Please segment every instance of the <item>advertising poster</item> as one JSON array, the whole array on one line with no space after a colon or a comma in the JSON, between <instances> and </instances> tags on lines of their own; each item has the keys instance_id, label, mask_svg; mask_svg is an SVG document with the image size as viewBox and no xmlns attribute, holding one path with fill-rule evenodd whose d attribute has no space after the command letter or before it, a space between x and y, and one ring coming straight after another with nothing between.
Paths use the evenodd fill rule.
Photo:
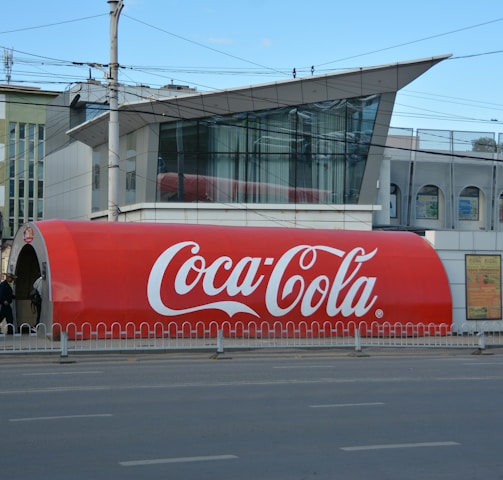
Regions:
<instances>
[{"instance_id":1,"label":"advertising poster","mask_svg":"<svg viewBox=\"0 0 503 480\"><path fill-rule=\"evenodd\" d=\"M466 275L466 294L467 316L467 320L493 320L502 318L501 287L501 255L466 255L465 259Z\"/></svg>"},{"instance_id":2,"label":"advertising poster","mask_svg":"<svg viewBox=\"0 0 503 480\"><path fill-rule=\"evenodd\" d=\"M416 202L416 218L421 219L438 219L438 189L435 187L432 188L428 187L423 187L422 191L417 195Z\"/></svg>"}]
</instances>

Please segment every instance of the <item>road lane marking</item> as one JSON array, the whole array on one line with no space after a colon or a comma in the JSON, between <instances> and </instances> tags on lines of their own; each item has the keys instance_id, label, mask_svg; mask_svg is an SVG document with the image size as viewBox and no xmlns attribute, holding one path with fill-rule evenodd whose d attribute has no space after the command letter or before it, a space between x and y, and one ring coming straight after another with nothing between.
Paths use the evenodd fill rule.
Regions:
<instances>
[{"instance_id":1,"label":"road lane marking","mask_svg":"<svg viewBox=\"0 0 503 480\"><path fill-rule=\"evenodd\" d=\"M333 365L297 365L279 366L275 366L272 368L277 369L309 369L330 368L335 368L335 365L331 364Z\"/></svg>"},{"instance_id":2,"label":"road lane marking","mask_svg":"<svg viewBox=\"0 0 503 480\"><path fill-rule=\"evenodd\" d=\"M199 382L177 383L166 383L146 385L108 385L53 387L28 388L8 390L6 389L0 389L0 395L27 394L50 393L79 392L143 390L162 389L205 388L238 387L263 386L302 385L333 384L358 384L397 383L446 382L472 382L503 381L503 375L491 375L479 376L440 377L436 378L424 377L413 378L409 377L398 377L386 378L372 377L350 378L331 378L296 380L267 380L233 381Z\"/></svg>"},{"instance_id":3,"label":"road lane marking","mask_svg":"<svg viewBox=\"0 0 503 480\"><path fill-rule=\"evenodd\" d=\"M357 446L341 447L341 450L346 451L360 451L371 450L392 449L415 448L434 447L438 447L457 446L461 444L457 442L448 441L446 442L438 442L416 443L392 444L371 445L363 446Z\"/></svg>"},{"instance_id":4,"label":"road lane marking","mask_svg":"<svg viewBox=\"0 0 503 480\"><path fill-rule=\"evenodd\" d=\"M144 466L160 464L179 463L186 463L208 461L230 460L240 458L234 455L216 455L214 456L208 456L186 457L170 458L156 459L146 460L126 461L118 462L122 466L128 467L137 466Z\"/></svg>"},{"instance_id":5,"label":"road lane marking","mask_svg":"<svg viewBox=\"0 0 503 480\"><path fill-rule=\"evenodd\" d=\"M385 405L385 403L383 402L369 402L365 403L356 403L334 404L328 404L314 405L310 405L310 408L329 408L350 407L371 406L378 406Z\"/></svg>"},{"instance_id":6,"label":"road lane marking","mask_svg":"<svg viewBox=\"0 0 503 480\"><path fill-rule=\"evenodd\" d=\"M24 373L21 375L26 376L51 376L70 375L75 376L73 375L86 374L103 374L103 371L72 371L70 372L48 372L28 373Z\"/></svg>"},{"instance_id":7,"label":"road lane marking","mask_svg":"<svg viewBox=\"0 0 503 480\"><path fill-rule=\"evenodd\" d=\"M8 420L11 422L19 422L40 421L69 419L84 418L109 417L113 415L112 414L85 414L81 415L77 415L57 416L36 417L14 418Z\"/></svg>"},{"instance_id":8,"label":"road lane marking","mask_svg":"<svg viewBox=\"0 0 503 480\"><path fill-rule=\"evenodd\" d=\"M464 363L463 365L466 366L496 366L501 367L502 363L500 362L472 362L468 363Z\"/></svg>"}]
</instances>

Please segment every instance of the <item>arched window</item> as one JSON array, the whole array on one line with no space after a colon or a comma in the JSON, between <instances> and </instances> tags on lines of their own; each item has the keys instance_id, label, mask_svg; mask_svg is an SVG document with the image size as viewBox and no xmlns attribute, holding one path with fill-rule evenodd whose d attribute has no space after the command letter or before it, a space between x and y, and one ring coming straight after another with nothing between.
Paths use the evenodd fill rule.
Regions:
<instances>
[{"instance_id":1,"label":"arched window","mask_svg":"<svg viewBox=\"0 0 503 480\"><path fill-rule=\"evenodd\" d=\"M439 217L439 190L437 186L431 185L426 185L421 188L418 193L416 199L416 219L437 220Z\"/></svg>"},{"instance_id":2,"label":"arched window","mask_svg":"<svg viewBox=\"0 0 503 480\"><path fill-rule=\"evenodd\" d=\"M502 223L503 223L503 193L501 193L499 197L499 222Z\"/></svg>"},{"instance_id":3,"label":"arched window","mask_svg":"<svg viewBox=\"0 0 503 480\"><path fill-rule=\"evenodd\" d=\"M465 221L479 221L479 188L472 186L464 188L459 197L458 204L458 219Z\"/></svg>"}]
</instances>

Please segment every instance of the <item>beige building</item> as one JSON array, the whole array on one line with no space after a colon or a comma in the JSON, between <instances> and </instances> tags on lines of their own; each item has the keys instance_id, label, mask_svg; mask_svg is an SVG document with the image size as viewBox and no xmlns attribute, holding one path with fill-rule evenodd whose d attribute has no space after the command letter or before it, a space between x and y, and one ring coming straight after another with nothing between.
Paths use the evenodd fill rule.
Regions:
<instances>
[{"instance_id":1,"label":"beige building","mask_svg":"<svg viewBox=\"0 0 503 480\"><path fill-rule=\"evenodd\" d=\"M15 234L18 228L26 222L43 218L44 214L44 171L46 108L46 104L59 95L59 92L41 90L37 88L6 85L0 85L0 211L3 220L2 245L2 270L5 271L5 263L8 257L10 241Z\"/></svg>"}]
</instances>

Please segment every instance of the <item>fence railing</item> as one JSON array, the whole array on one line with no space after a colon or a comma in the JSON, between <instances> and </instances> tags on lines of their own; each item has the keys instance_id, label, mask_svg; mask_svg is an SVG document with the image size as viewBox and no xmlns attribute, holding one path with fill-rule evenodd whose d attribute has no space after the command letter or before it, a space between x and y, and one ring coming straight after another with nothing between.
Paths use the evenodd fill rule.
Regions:
<instances>
[{"instance_id":1,"label":"fence railing","mask_svg":"<svg viewBox=\"0 0 503 480\"><path fill-rule=\"evenodd\" d=\"M0 353L28 353L59 352L63 357L73 352L196 350L214 351L221 353L227 349L346 347L357 351L371 347L472 348L484 349L491 346L503 345L503 332L478 332L471 329L469 324L455 329L451 325L423 324L399 324L335 323L274 323L220 324L214 323L206 324L202 322L194 324L173 322L166 325L160 323L153 326L143 323L127 325L99 323L93 327L89 324L78 325L73 323L64 327L56 323L49 329L41 323L35 330L26 324L21 325L15 333L0 333Z\"/></svg>"}]
</instances>

